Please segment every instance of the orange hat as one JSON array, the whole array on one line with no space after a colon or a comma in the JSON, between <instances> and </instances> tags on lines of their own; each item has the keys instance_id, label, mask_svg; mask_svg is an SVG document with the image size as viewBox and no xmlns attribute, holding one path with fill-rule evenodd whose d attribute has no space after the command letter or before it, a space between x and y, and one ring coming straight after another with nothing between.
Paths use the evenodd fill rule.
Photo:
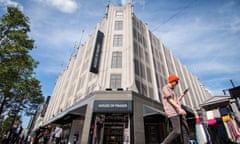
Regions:
<instances>
[{"instance_id":1,"label":"orange hat","mask_svg":"<svg viewBox=\"0 0 240 144\"><path fill-rule=\"evenodd\" d=\"M168 78L168 82L170 83L174 81L178 81L179 79L179 77L173 74L170 74Z\"/></svg>"}]
</instances>

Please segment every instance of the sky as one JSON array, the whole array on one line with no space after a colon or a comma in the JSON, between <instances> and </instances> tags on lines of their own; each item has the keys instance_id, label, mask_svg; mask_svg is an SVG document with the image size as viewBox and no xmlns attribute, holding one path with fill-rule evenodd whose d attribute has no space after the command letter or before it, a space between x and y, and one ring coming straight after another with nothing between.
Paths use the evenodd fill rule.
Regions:
<instances>
[{"instance_id":1,"label":"sky","mask_svg":"<svg viewBox=\"0 0 240 144\"><path fill-rule=\"evenodd\" d=\"M147 23L149 28L180 61L192 72L213 95L223 95L222 90L232 88L231 79L236 86L240 85L240 27L240 0L147 0L133 0L134 6L134 14L145 23ZM71 56L75 54L79 45L85 43L89 35L95 31L95 25L104 18L105 11L108 0L0 0L0 17L6 12L6 7L10 5L19 7L25 15L29 17L31 29L29 36L35 40L35 48L31 53L34 59L40 62L36 71L36 78L41 81L43 96L51 96L53 91L56 80L58 76L66 67ZM114 4L119 5L127 3L129 0L109 0Z\"/></svg>"}]
</instances>

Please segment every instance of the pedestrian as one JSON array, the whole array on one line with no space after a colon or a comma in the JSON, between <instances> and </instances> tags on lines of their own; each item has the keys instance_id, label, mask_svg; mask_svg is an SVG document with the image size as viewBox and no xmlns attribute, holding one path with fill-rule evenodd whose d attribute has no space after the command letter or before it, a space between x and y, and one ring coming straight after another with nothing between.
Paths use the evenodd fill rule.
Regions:
<instances>
[{"instance_id":1,"label":"pedestrian","mask_svg":"<svg viewBox=\"0 0 240 144\"><path fill-rule=\"evenodd\" d=\"M62 133L62 129L59 124L58 126L56 126L54 134L56 144L60 144L61 140Z\"/></svg>"},{"instance_id":2,"label":"pedestrian","mask_svg":"<svg viewBox=\"0 0 240 144\"><path fill-rule=\"evenodd\" d=\"M102 133L102 129L104 125L104 117L100 115L99 118L99 120L97 120L96 125L96 131L95 144L100 144L101 143L100 140L101 142Z\"/></svg>"},{"instance_id":3,"label":"pedestrian","mask_svg":"<svg viewBox=\"0 0 240 144\"><path fill-rule=\"evenodd\" d=\"M162 103L166 114L171 122L173 130L172 130L164 140L162 143L163 144L168 144L173 143L180 135L183 139L183 144L188 144L189 138L189 130L187 122L185 116L187 115L186 111L182 108L180 103L181 99L185 96L188 90L187 89L185 90L184 91L181 96L178 97L175 92L174 89L178 84L179 80L179 77L174 74L170 74L168 78L168 84L163 87L162 90Z\"/></svg>"},{"instance_id":4,"label":"pedestrian","mask_svg":"<svg viewBox=\"0 0 240 144\"><path fill-rule=\"evenodd\" d=\"M75 133L73 137L73 144L77 144L79 135L77 134L79 133Z\"/></svg>"},{"instance_id":5,"label":"pedestrian","mask_svg":"<svg viewBox=\"0 0 240 144\"><path fill-rule=\"evenodd\" d=\"M10 131L9 138L9 142L12 144L16 142L17 132L17 128L18 126L16 121L12 126Z\"/></svg>"},{"instance_id":6,"label":"pedestrian","mask_svg":"<svg viewBox=\"0 0 240 144\"><path fill-rule=\"evenodd\" d=\"M55 128L53 128L49 131L52 131L50 133L49 144L53 144L55 140Z\"/></svg>"},{"instance_id":7,"label":"pedestrian","mask_svg":"<svg viewBox=\"0 0 240 144\"><path fill-rule=\"evenodd\" d=\"M49 129L45 129L43 137L43 142L44 144L48 144L48 142L50 138L50 133Z\"/></svg>"},{"instance_id":8,"label":"pedestrian","mask_svg":"<svg viewBox=\"0 0 240 144\"><path fill-rule=\"evenodd\" d=\"M35 130L34 135L33 144L38 144L39 143L39 139L41 134L40 128L39 128Z\"/></svg>"},{"instance_id":9,"label":"pedestrian","mask_svg":"<svg viewBox=\"0 0 240 144\"><path fill-rule=\"evenodd\" d=\"M7 136L8 135L4 134L2 139L1 144L7 144L8 143L7 139L8 140Z\"/></svg>"},{"instance_id":10,"label":"pedestrian","mask_svg":"<svg viewBox=\"0 0 240 144\"><path fill-rule=\"evenodd\" d=\"M16 130L16 132L15 143L19 143L20 140L21 142L21 136L23 129L22 125L20 124L19 124Z\"/></svg>"}]
</instances>

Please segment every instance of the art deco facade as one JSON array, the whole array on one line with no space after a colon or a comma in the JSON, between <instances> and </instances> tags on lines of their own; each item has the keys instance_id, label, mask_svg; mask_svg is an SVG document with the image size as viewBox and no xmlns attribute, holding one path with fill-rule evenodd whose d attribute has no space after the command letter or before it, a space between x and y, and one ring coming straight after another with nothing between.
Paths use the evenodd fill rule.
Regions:
<instances>
[{"instance_id":1,"label":"art deco facade","mask_svg":"<svg viewBox=\"0 0 240 144\"><path fill-rule=\"evenodd\" d=\"M78 134L80 144L94 143L99 140L95 138L98 136L101 143L113 143L117 141L121 143L134 143L136 144L160 142L167 132L165 124L166 118L161 103L161 89L167 82L166 78L169 74L176 73L180 78L180 83L175 91L180 94L187 86L190 90L188 96L183 99L183 105L191 108L196 107L205 100L211 96L205 89L200 82L172 53L149 29L133 12L132 4L130 3L123 6L116 6L110 3L107 7L106 15L102 21L97 25L94 33L90 35L86 43L80 46L76 55L72 57L66 69L58 76L55 87L44 118L44 125L54 123L61 124L65 130L65 136L70 143L72 143L74 134ZM100 118L104 118L104 126L101 130L100 138L97 133L96 123ZM158 134L152 134L156 130ZM153 135L150 139L148 135Z\"/></svg>"}]
</instances>

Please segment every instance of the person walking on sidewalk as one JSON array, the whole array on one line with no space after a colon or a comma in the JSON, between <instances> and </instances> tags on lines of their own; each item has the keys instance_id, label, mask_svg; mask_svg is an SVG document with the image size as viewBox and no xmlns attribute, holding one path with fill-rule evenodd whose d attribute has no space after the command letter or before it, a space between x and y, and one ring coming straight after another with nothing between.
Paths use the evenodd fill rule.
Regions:
<instances>
[{"instance_id":1,"label":"person walking on sidewalk","mask_svg":"<svg viewBox=\"0 0 240 144\"><path fill-rule=\"evenodd\" d=\"M58 144L62 143L61 142L62 132L62 127L61 129L60 125L57 125L55 129L54 135L55 139L55 143Z\"/></svg>"},{"instance_id":2,"label":"person walking on sidewalk","mask_svg":"<svg viewBox=\"0 0 240 144\"><path fill-rule=\"evenodd\" d=\"M185 89L182 95L178 97L175 92L174 89L178 84L179 80L179 77L174 74L170 74L168 78L168 84L163 87L162 90L162 102L165 112L170 120L172 125L173 130L168 135L161 144L170 144L174 142L179 136L182 136L184 142L182 143L184 144L188 144L189 138L189 131L187 122L185 116L187 115L186 111L182 108L180 102L182 98L186 95L187 91Z\"/></svg>"}]
</instances>

